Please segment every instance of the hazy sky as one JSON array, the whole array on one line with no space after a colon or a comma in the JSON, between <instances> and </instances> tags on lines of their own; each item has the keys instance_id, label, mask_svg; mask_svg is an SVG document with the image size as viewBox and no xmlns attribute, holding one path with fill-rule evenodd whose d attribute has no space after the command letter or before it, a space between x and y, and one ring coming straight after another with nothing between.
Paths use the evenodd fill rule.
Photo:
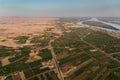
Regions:
<instances>
[{"instance_id":1,"label":"hazy sky","mask_svg":"<svg viewBox=\"0 0 120 80\"><path fill-rule=\"evenodd\" d=\"M35 17L75 17L92 16L120 16L120 0L0 0L0 16L18 16Z\"/></svg>"}]
</instances>

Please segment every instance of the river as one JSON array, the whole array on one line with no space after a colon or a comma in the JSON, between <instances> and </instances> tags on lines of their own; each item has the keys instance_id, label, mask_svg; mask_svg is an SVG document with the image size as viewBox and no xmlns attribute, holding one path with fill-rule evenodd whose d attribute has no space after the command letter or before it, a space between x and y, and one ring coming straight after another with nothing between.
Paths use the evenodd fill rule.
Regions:
<instances>
[{"instance_id":1,"label":"river","mask_svg":"<svg viewBox=\"0 0 120 80\"><path fill-rule=\"evenodd\" d=\"M88 27L95 27L100 29L109 31L117 33L120 33L120 27L120 25L107 22L99 20L96 18L91 18L91 19L79 22L76 24ZM93 26L85 24L82 23L87 21L95 21L103 23L114 27L118 29L119 29L119 30L116 30L104 28L97 26Z\"/></svg>"}]
</instances>

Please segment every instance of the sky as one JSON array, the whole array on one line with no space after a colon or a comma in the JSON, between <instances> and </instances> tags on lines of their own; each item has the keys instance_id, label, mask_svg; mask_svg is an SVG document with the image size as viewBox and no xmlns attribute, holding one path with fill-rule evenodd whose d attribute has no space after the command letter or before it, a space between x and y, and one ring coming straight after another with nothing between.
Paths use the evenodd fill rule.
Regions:
<instances>
[{"instance_id":1,"label":"sky","mask_svg":"<svg viewBox=\"0 0 120 80\"><path fill-rule=\"evenodd\" d=\"M0 16L15 16L32 17L102 17L106 16L115 17L120 17L120 0L0 0Z\"/></svg>"}]
</instances>

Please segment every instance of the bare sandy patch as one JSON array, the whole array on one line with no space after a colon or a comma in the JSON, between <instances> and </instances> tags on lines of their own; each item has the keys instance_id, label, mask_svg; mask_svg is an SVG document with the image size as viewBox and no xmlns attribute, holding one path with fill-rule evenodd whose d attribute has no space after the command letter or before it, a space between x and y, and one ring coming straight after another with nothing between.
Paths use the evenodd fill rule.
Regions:
<instances>
[{"instance_id":1,"label":"bare sandy patch","mask_svg":"<svg viewBox=\"0 0 120 80\"><path fill-rule=\"evenodd\" d=\"M43 58L34 53L30 53L29 56L28 60L24 63L26 63L33 62L39 60L41 60Z\"/></svg>"},{"instance_id":2,"label":"bare sandy patch","mask_svg":"<svg viewBox=\"0 0 120 80\"><path fill-rule=\"evenodd\" d=\"M19 72L19 74L21 78L21 80L25 80L26 79L23 71L21 72Z\"/></svg>"},{"instance_id":3,"label":"bare sandy patch","mask_svg":"<svg viewBox=\"0 0 120 80\"><path fill-rule=\"evenodd\" d=\"M1 60L2 66L6 66L6 65L10 64L9 59L9 57L5 57L5 58Z\"/></svg>"}]
</instances>

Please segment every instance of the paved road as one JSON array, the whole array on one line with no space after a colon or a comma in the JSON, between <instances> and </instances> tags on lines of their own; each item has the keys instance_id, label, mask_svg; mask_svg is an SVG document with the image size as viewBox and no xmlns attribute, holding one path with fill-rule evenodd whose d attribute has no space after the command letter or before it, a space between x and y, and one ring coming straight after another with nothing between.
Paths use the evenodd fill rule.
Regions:
<instances>
[{"instance_id":1,"label":"paved road","mask_svg":"<svg viewBox=\"0 0 120 80\"><path fill-rule=\"evenodd\" d=\"M64 77L60 69L56 56L53 48L51 44L54 40L50 40L49 44L49 48L51 52L53 59L53 61L57 70L59 76L57 76L61 79L59 80L64 80Z\"/></svg>"}]
</instances>

